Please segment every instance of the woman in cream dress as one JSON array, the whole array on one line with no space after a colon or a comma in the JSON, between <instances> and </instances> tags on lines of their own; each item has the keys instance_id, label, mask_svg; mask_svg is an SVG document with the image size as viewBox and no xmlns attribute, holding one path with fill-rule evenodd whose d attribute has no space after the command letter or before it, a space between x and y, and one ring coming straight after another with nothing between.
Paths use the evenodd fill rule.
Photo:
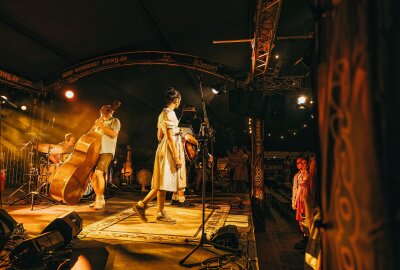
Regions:
<instances>
[{"instance_id":1,"label":"woman in cream dress","mask_svg":"<svg viewBox=\"0 0 400 270\"><path fill-rule=\"evenodd\" d=\"M152 188L145 198L132 207L142 222L147 222L145 211L147 204L157 196L158 207L158 211L156 219L156 223L175 224L177 221L167 216L164 209L166 191L174 192L183 190L186 186L186 174L184 150L182 144L180 130L178 127L178 120L174 111L180 105L181 97L180 92L172 88L168 88L165 99L166 106L160 114L158 118L157 129L158 127L157 136L159 142L156 153L155 158L152 182Z\"/></svg>"}]
</instances>

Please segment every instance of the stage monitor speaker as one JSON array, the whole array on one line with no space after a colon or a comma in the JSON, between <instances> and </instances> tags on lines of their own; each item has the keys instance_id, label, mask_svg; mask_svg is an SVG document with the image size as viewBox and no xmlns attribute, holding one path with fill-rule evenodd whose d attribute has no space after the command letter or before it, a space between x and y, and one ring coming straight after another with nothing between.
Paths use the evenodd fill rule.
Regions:
<instances>
[{"instance_id":1,"label":"stage monitor speaker","mask_svg":"<svg viewBox=\"0 0 400 270\"><path fill-rule=\"evenodd\" d=\"M17 223L4 209L0 209L0 243L4 241L2 240L7 240L8 237L10 237L17 225Z\"/></svg>"},{"instance_id":2,"label":"stage monitor speaker","mask_svg":"<svg viewBox=\"0 0 400 270\"><path fill-rule=\"evenodd\" d=\"M10 254L10 258L13 264L21 266L28 266L39 260L41 256L42 256L49 251L57 249L65 246L65 241L60 231L52 231L40 235L32 239L24 240L13 249Z\"/></svg>"},{"instance_id":3,"label":"stage monitor speaker","mask_svg":"<svg viewBox=\"0 0 400 270\"><path fill-rule=\"evenodd\" d=\"M219 245L220 246L227 247L232 249L236 249L240 246L239 245L240 234L236 226L232 225L228 225L221 227L212 238L211 242Z\"/></svg>"},{"instance_id":4,"label":"stage monitor speaker","mask_svg":"<svg viewBox=\"0 0 400 270\"><path fill-rule=\"evenodd\" d=\"M63 237L65 241L65 245L69 244L72 240L75 237L82 231L83 221L82 223L82 218L74 211L72 211L62 216L57 218L48 225L42 232L43 233L54 231L59 231Z\"/></svg>"},{"instance_id":5,"label":"stage monitor speaker","mask_svg":"<svg viewBox=\"0 0 400 270\"><path fill-rule=\"evenodd\" d=\"M241 88L236 88L238 89L233 89L229 91L229 111L244 116L259 117L263 117L265 113L266 101L265 103L266 98L261 91L250 90L246 90Z\"/></svg>"}]
</instances>

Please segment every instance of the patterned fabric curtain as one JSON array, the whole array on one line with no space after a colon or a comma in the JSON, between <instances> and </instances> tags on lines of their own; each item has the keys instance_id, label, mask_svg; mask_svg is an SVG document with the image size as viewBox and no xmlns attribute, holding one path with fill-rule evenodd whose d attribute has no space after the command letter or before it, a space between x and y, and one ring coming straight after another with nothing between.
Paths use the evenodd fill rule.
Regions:
<instances>
[{"instance_id":1,"label":"patterned fabric curtain","mask_svg":"<svg viewBox=\"0 0 400 270\"><path fill-rule=\"evenodd\" d=\"M391 128L387 123L389 113L400 112L398 107L389 112L385 110L388 101L381 100L384 92L395 91L381 85L380 76L385 63L379 63L380 55L385 37L379 34L383 21L384 5L398 6L398 0L391 1L387 0L316 0L322 11L318 19L317 28L317 56L318 68L316 72L321 153L321 190L321 198L323 221L323 269L331 270L344 269L395 269L395 251L396 233L398 238L399 224L398 201L390 198L399 187L398 172L391 176L386 162L391 152L390 143L385 137ZM396 155L400 155L398 147ZM392 146L399 146L398 142Z\"/></svg>"}]
</instances>

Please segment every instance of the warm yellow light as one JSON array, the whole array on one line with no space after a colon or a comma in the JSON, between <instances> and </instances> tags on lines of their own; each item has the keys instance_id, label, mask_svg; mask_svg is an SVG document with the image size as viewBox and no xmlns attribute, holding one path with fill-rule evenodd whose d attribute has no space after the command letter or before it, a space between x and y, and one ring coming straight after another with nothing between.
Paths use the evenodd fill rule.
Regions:
<instances>
[{"instance_id":1,"label":"warm yellow light","mask_svg":"<svg viewBox=\"0 0 400 270\"><path fill-rule=\"evenodd\" d=\"M26 109L27 111L27 107L24 105L22 105L21 108L21 110L25 111Z\"/></svg>"}]
</instances>

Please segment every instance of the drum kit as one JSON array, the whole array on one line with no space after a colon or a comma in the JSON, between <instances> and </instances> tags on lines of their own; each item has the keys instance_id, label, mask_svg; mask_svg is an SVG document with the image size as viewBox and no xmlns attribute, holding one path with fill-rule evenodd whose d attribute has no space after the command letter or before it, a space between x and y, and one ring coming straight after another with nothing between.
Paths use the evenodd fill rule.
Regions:
<instances>
[{"instance_id":1,"label":"drum kit","mask_svg":"<svg viewBox=\"0 0 400 270\"><path fill-rule=\"evenodd\" d=\"M29 162L28 172L23 175L28 179L8 197L8 204L11 205L23 200L27 203L31 203L31 210L33 210L33 205L44 200L52 204L56 203L50 198L49 191L49 187L54 176L61 163L55 164L50 161L50 156L59 156L63 162L67 155L64 148L60 145L45 143L38 143L38 136L33 136L31 140L22 147L21 150L30 147L30 151L28 152ZM19 192L25 194L11 202L10 199L14 197Z\"/></svg>"}]
</instances>

